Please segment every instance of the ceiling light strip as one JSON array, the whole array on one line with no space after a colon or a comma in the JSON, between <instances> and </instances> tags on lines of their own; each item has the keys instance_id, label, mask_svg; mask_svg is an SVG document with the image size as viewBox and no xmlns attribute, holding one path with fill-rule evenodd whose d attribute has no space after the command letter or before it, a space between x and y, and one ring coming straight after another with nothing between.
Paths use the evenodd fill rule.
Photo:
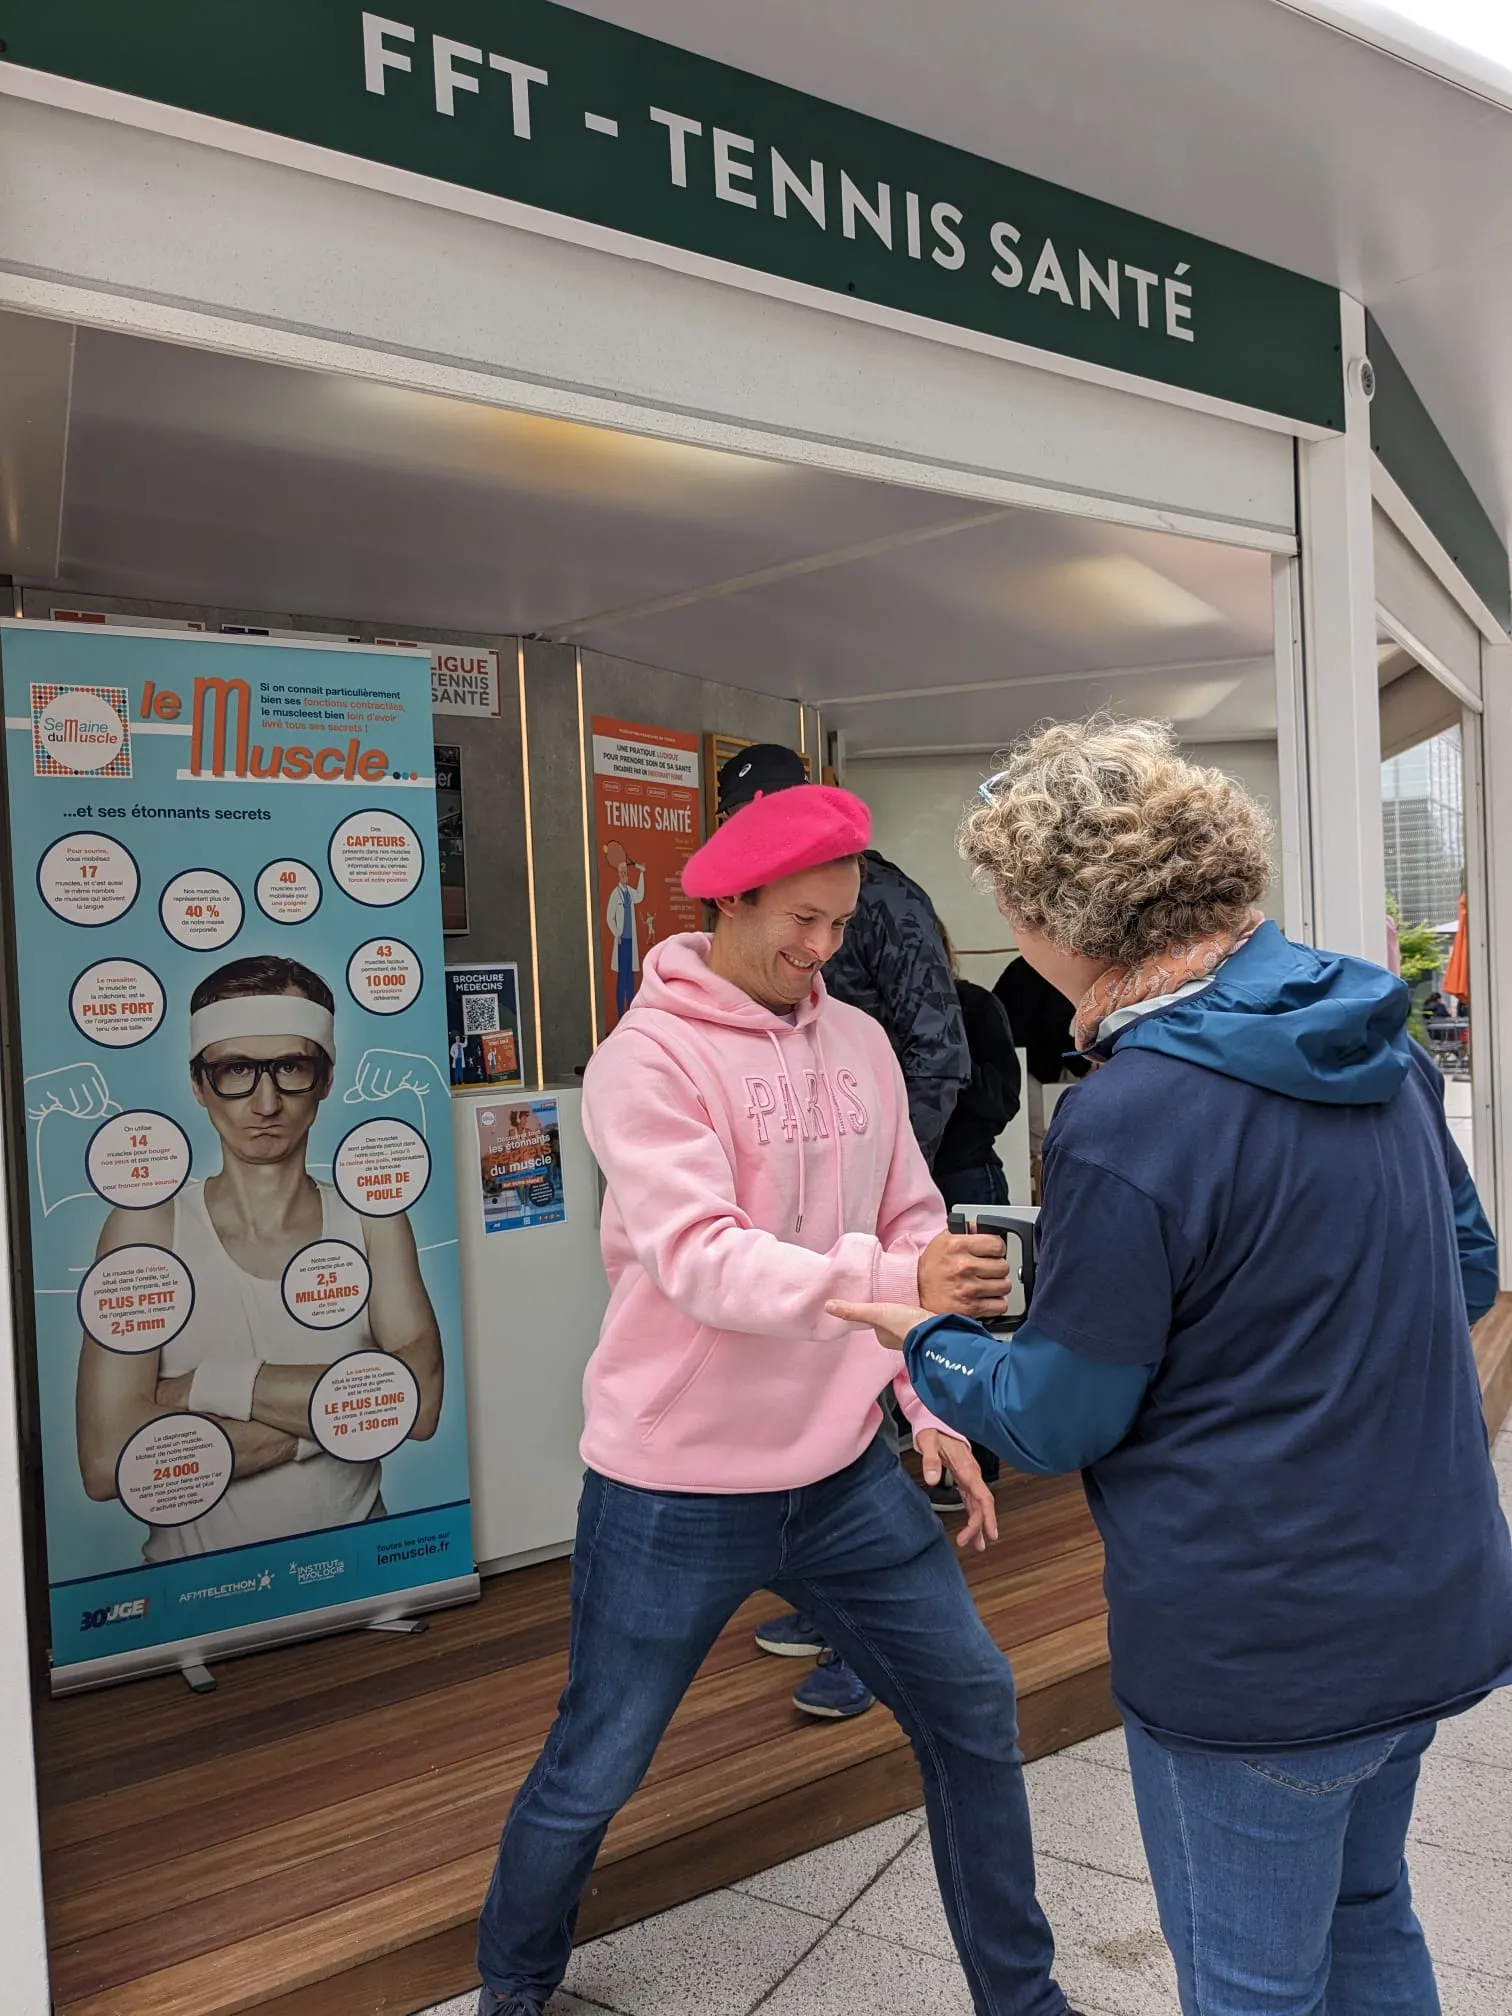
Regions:
<instances>
[{"instance_id":1,"label":"ceiling light strip","mask_svg":"<svg viewBox=\"0 0 1512 2016\"><path fill-rule=\"evenodd\" d=\"M545 1085L538 926L533 833L532 798L526 697L525 650L523 637L517 641L517 673L520 726L526 871L530 937L537 1090L543 1090Z\"/></svg>"},{"instance_id":2,"label":"ceiling light strip","mask_svg":"<svg viewBox=\"0 0 1512 2016\"><path fill-rule=\"evenodd\" d=\"M582 654L579 649L575 654L575 664L582 834L590 1019L590 1046L595 1052L599 1044L596 974L597 939L588 782L588 762Z\"/></svg>"}]
</instances>

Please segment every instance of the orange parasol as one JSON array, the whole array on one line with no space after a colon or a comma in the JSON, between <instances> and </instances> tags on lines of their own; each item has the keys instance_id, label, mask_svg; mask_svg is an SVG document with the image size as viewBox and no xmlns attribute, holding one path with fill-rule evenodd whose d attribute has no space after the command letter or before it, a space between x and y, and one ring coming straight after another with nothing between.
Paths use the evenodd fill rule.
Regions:
<instances>
[{"instance_id":1,"label":"orange parasol","mask_svg":"<svg viewBox=\"0 0 1512 2016\"><path fill-rule=\"evenodd\" d=\"M1459 902L1457 929L1441 983L1442 991L1462 1001L1469 998L1469 957L1466 895L1462 893Z\"/></svg>"}]
</instances>

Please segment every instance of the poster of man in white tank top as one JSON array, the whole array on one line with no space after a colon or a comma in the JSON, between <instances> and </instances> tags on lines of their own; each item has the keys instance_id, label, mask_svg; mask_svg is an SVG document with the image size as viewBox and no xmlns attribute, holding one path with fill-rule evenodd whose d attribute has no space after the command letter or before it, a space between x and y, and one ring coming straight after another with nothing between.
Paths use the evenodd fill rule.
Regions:
<instances>
[{"instance_id":1,"label":"poster of man in white tank top","mask_svg":"<svg viewBox=\"0 0 1512 2016\"><path fill-rule=\"evenodd\" d=\"M270 1639L299 1624L451 1600L473 1592L428 660L422 653L35 622L2 627L18 1030L27 1130L32 1299L45 1492L54 1687L67 1688Z\"/></svg>"}]
</instances>

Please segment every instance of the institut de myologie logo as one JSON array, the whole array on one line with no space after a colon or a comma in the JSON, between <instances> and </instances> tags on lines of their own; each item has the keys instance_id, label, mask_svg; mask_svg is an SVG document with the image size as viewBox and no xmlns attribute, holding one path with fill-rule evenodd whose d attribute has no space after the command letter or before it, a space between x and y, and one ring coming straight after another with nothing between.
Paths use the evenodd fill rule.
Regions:
<instances>
[{"instance_id":1,"label":"institut de myologie logo","mask_svg":"<svg viewBox=\"0 0 1512 2016\"><path fill-rule=\"evenodd\" d=\"M125 688L33 684L30 689L34 766L36 776L75 776L85 773L108 777L132 776L128 700Z\"/></svg>"}]
</instances>

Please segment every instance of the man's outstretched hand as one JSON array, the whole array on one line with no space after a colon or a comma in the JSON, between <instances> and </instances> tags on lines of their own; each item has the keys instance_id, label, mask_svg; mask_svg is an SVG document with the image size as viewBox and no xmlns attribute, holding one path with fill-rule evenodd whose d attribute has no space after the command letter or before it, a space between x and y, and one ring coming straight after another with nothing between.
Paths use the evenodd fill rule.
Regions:
<instances>
[{"instance_id":1,"label":"man's outstretched hand","mask_svg":"<svg viewBox=\"0 0 1512 2016\"><path fill-rule=\"evenodd\" d=\"M924 1483L928 1488L940 1483L943 1469L949 1471L960 1493L967 1518L955 1538L958 1548L985 1551L988 1542L999 1538L994 1497L967 1442L930 1427L915 1434L915 1447L921 1458Z\"/></svg>"},{"instance_id":2,"label":"man's outstretched hand","mask_svg":"<svg viewBox=\"0 0 1512 2016\"><path fill-rule=\"evenodd\" d=\"M913 1441L921 1459L925 1486L933 1487L947 1470L956 1482L967 1516L957 1539L958 1547L984 1551L989 1541L998 1539L995 1503L990 1487L986 1484L968 1442L933 1427L917 1431ZM901 1352L908 1332L933 1319L930 1311L922 1307L895 1303L859 1303L836 1300L827 1304L827 1313L840 1321L872 1328L884 1347Z\"/></svg>"}]
</instances>

